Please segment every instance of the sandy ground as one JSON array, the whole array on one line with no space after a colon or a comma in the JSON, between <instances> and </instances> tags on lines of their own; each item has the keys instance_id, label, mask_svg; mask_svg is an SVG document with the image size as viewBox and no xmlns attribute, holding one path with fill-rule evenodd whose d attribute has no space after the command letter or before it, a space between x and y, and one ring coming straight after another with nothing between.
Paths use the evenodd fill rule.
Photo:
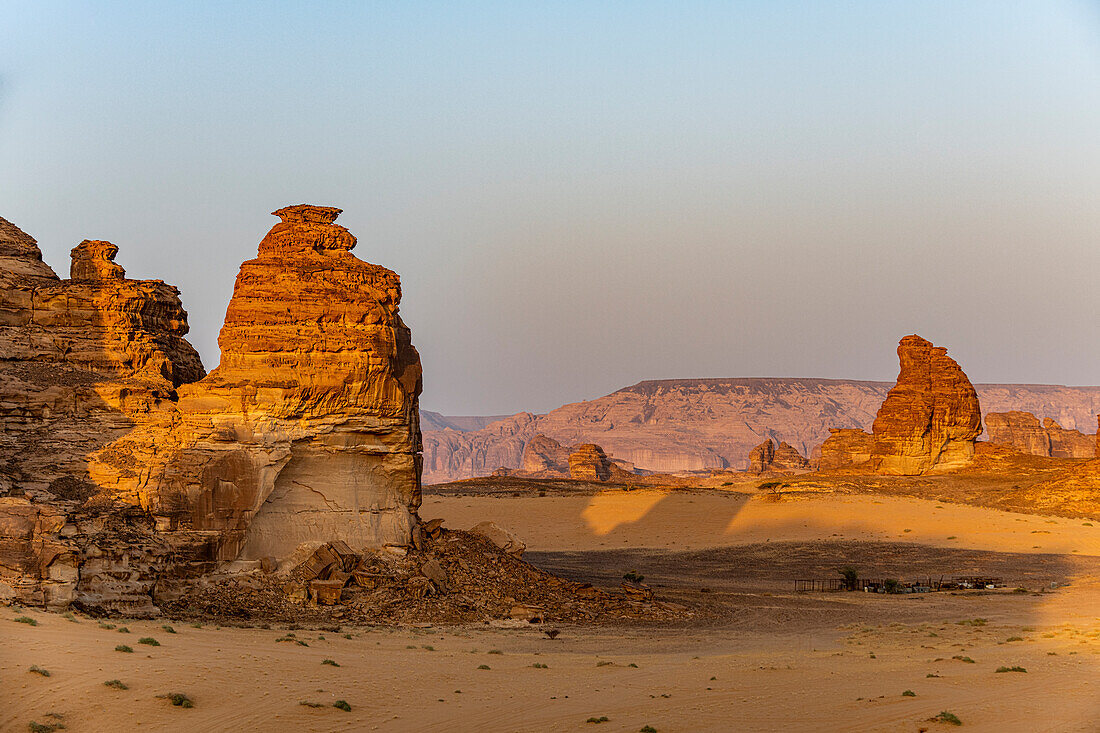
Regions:
<instances>
[{"instance_id":1,"label":"sandy ground","mask_svg":"<svg viewBox=\"0 0 1100 733\"><path fill-rule=\"evenodd\" d=\"M456 529L490 518L527 539L533 560L610 581L619 568L607 569L607 553L634 553L637 559L658 557L658 594L690 599L702 581L715 586L705 602L726 604L728 621L673 628L563 628L555 641L535 626L320 630L281 629L194 627L175 623L175 635L160 627L167 621L110 621L130 630L103 628L98 620L10 608L0 609L0 730L27 730L28 722L63 722L70 731L166 730L240 731L638 731L647 725L658 731L953 730L954 726L928 720L945 710L959 717L966 731L1100 731L1100 529L1075 520L1057 520L908 499L828 496L771 503L717 492L666 496L636 492L620 495L526 498L426 497L423 517L443 516ZM819 570L844 553L856 553L865 563L890 562L917 570L922 558L960 558L1017 573L1033 592L891 596L856 593L796 594L789 589L788 573ZM159 694L183 692L195 702L191 709L174 707ZM1045 577L1058 574L1065 584L1051 591ZM759 566L776 567L774 588ZM102 684L115 678L129 686L121 691ZM14 622L21 615L38 621L36 626ZM998 667L1023 667L1027 672L997 672ZM118 643L133 647L133 654L114 651ZM34 665L51 672L48 677L28 671ZM331 706L345 699L350 713ZM137 643L152 636L161 646ZM739 567L732 556L751 559Z\"/></svg>"}]
</instances>

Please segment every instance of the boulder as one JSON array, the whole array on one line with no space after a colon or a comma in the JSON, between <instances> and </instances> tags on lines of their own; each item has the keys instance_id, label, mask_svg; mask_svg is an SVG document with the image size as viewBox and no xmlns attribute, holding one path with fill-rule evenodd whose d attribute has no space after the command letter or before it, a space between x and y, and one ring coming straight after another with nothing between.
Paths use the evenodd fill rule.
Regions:
<instances>
[{"instance_id":1,"label":"boulder","mask_svg":"<svg viewBox=\"0 0 1100 733\"><path fill-rule=\"evenodd\" d=\"M517 558L521 557L527 546L515 535L490 521L484 521L469 529L470 533L483 537L508 554Z\"/></svg>"}]
</instances>

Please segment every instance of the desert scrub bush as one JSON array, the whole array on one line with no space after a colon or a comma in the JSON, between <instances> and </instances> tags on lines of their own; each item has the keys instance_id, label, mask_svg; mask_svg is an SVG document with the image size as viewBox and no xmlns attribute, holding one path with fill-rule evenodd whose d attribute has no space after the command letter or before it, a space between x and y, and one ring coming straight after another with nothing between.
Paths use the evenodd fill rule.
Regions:
<instances>
[{"instance_id":1,"label":"desert scrub bush","mask_svg":"<svg viewBox=\"0 0 1100 733\"><path fill-rule=\"evenodd\" d=\"M907 689L901 693L902 696L911 697L915 697L916 693L911 690Z\"/></svg>"},{"instance_id":2,"label":"desert scrub bush","mask_svg":"<svg viewBox=\"0 0 1100 733\"><path fill-rule=\"evenodd\" d=\"M599 717L589 717L586 721L586 723L597 724L605 722L609 722L609 718L606 716L601 716Z\"/></svg>"},{"instance_id":3,"label":"desert scrub bush","mask_svg":"<svg viewBox=\"0 0 1100 733\"><path fill-rule=\"evenodd\" d=\"M71 622L75 623L79 623L78 619L74 616L72 612L65 612L62 617Z\"/></svg>"},{"instance_id":4,"label":"desert scrub bush","mask_svg":"<svg viewBox=\"0 0 1100 733\"><path fill-rule=\"evenodd\" d=\"M163 625L161 627L164 632L171 634L175 634L178 632L170 625Z\"/></svg>"},{"instance_id":5,"label":"desert scrub bush","mask_svg":"<svg viewBox=\"0 0 1100 733\"><path fill-rule=\"evenodd\" d=\"M59 722L55 723L48 723L44 724L33 721L28 724L28 730L32 733L51 733L65 728L64 724Z\"/></svg>"},{"instance_id":6,"label":"desert scrub bush","mask_svg":"<svg viewBox=\"0 0 1100 733\"><path fill-rule=\"evenodd\" d=\"M532 668L541 669L548 669L548 665L541 663L536 663L538 662L531 664Z\"/></svg>"},{"instance_id":7,"label":"desert scrub bush","mask_svg":"<svg viewBox=\"0 0 1100 733\"><path fill-rule=\"evenodd\" d=\"M656 729L648 725L644 725L639 731L639 733L657 733Z\"/></svg>"},{"instance_id":8,"label":"desert scrub bush","mask_svg":"<svg viewBox=\"0 0 1100 733\"><path fill-rule=\"evenodd\" d=\"M151 646L160 646L160 644L155 638L149 637L144 637L138 640L139 645L140 644Z\"/></svg>"},{"instance_id":9,"label":"desert scrub bush","mask_svg":"<svg viewBox=\"0 0 1100 733\"><path fill-rule=\"evenodd\" d=\"M127 627L123 626L124 627L120 627L116 630L120 633L127 633L125 634L131 633L129 629Z\"/></svg>"},{"instance_id":10,"label":"desert scrub bush","mask_svg":"<svg viewBox=\"0 0 1100 733\"><path fill-rule=\"evenodd\" d=\"M341 667L338 663L331 659L325 659L320 663L323 665L327 665L335 667Z\"/></svg>"},{"instance_id":11,"label":"desert scrub bush","mask_svg":"<svg viewBox=\"0 0 1100 733\"><path fill-rule=\"evenodd\" d=\"M434 646L428 645L422 645L422 649L429 651L435 651L435 650Z\"/></svg>"},{"instance_id":12,"label":"desert scrub bush","mask_svg":"<svg viewBox=\"0 0 1100 733\"><path fill-rule=\"evenodd\" d=\"M956 715L948 711L941 711L941 712L929 720L936 722L941 722L957 726L961 726L962 722Z\"/></svg>"},{"instance_id":13,"label":"desert scrub bush","mask_svg":"<svg viewBox=\"0 0 1100 733\"><path fill-rule=\"evenodd\" d=\"M482 664L477 667L478 670L489 670L491 669L489 665Z\"/></svg>"},{"instance_id":14,"label":"desert scrub bush","mask_svg":"<svg viewBox=\"0 0 1100 733\"><path fill-rule=\"evenodd\" d=\"M113 679L104 682L103 685L113 689L124 690L130 689L126 684L117 679Z\"/></svg>"},{"instance_id":15,"label":"desert scrub bush","mask_svg":"<svg viewBox=\"0 0 1100 733\"><path fill-rule=\"evenodd\" d=\"M487 651L487 653L493 655L503 655L503 651L502 651L498 649L492 649Z\"/></svg>"},{"instance_id":16,"label":"desert scrub bush","mask_svg":"<svg viewBox=\"0 0 1100 733\"><path fill-rule=\"evenodd\" d=\"M50 677L51 673L47 670L40 667L36 665L34 665L29 668L29 672L37 674L44 677Z\"/></svg>"},{"instance_id":17,"label":"desert scrub bush","mask_svg":"<svg viewBox=\"0 0 1100 733\"><path fill-rule=\"evenodd\" d=\"M631 570L625 574L621 577L626 580L631 582L640 583L644 581L644 575L639 574L636 570Z\"/></svg>"},{"instance_id":18,"label":"desert scrub bush","mask_svg":"<svg viewBox=\"0 0 1100 733\"><path fill-rule=\"evenodd\" d=\"M974 664L976 662L973 659L967 656L960 655L956 655L951 658L959 661L966 663Z\"/></svg>"},{"instance_id":19,"label":"desert scrub bush","mask_svg":"<svg viewBox=\"0 0 1100 733\"><path fill-rule=\"evenodd\" d=\"M854 591L858 583L858 571L853 567L847 566L837 570L843 579L845 591L846 590Z\"/></svg>"},{"instance_id":20,"label":"desert scrub bush","mask_svg":"<svg viewBox=\"0 0 1100 733\"><path fill-rule=\"evenodd\" d=\"M351 712L351 706L344 700L338 700L333 703L333 707L341 710L345 712Z\"/></svg>"},{"instance_id":21,"label":"desert scrub bush","mask_svg":"<svg viewBox=\"0 0 1100 733\"><path fill-rule=\"evenodd\" d=\"M1023 641L1023 637L1017 636L1007 637L1006 642L1010 642Z\"/></svg>"},{"instance_id":22,"label":"desert scrub bush","mask_svg":"<svg viewBox=\"0 0 1100 733\"><path fill-rule=\"evenodd\" d=\"M956 622L957 625L966 625L973 626L977 627L984 626L988 623L988 620L984 618L975 618L973 619L966 619Z\"/></svg>"},{"instance_id":23,"label":"desert scrub bush","mask_svg":"<svg viewBox=\"0 0 1100 733\"><path fill-rule=\"evenodd\" d=\"M36 620L30 617L24 616L19 616L14 619L14 622L26 624L32 626L37 626L38 624Z\"/></svg>"},{"instance_id":24,"label":"desert scrub bush","mask_svg":"<svg viewBox=\"0 0 1100 733\"><path fill-rule=\"evenodd\" d=\"M119 652L128 653L132 653L133 649L127 645L120 644L115 647L115 651Z\"/></svg>"},{"instance_id":25,"label":"desert scrub bush","mask_svg":"<svg viewBox=\"0 0 1100 733\"><path fill-rule=\"evenodd\" d=\"M317 709L325 707L325 704L311 701L299 701L299 705Z\"/></svg>"},{"instance_id":26,"label":"desert scrub bush","mask_svg":"<svg viewBox=\"0 0 1100 733\"><path fill-rule=\"evenodd\" d=\"M173 706L185 708L194 708L194 702L186 695L182 693L166 693L168 694L157 696L169 700Z\"/></svg>"},{"instance_id":27,"label":"desert scrub bush","mask_svg":"<svg viewBox=\"0 0 1100 733\"><path fill-rule=\"evenodd\" d=\"M1010 667L1004 666L1000 666L994 671L997 673L1003 673L1014 672L1025 673L1028 671L1026 669L1020 666L1014 666Z\"/></svg>"}]
</instances>

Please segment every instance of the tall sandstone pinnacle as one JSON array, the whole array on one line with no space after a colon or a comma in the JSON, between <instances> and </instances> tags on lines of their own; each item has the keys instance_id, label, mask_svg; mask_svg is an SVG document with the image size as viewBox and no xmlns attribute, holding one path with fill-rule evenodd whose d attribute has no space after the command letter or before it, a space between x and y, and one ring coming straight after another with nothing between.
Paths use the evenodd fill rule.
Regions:
<instances>
[{"instance_id":1,"label":"tall sandstone pinnacle","mask_svg":"<svg viewBox=\"0 0 1100 733\"><path fill-rule=\"evenodd\" d=\"M900 371L897 381L879 410L872 427L874 442L871 449L870 468L876 473L896 475L918 475L932 471L950 470L964 466L973 459L975 441L982 431L980 406L975 389L958 364L947 355L947 351L914 334L901 339L898 348Z\"/></svg>"},{"instance_id":2,"label":"tall sandstone pinnacle","mask_svg":"<svg viewBox=\"0 0 1100 733\"><path fill-rule=\"evenodd\" d=\"M194 525L233 533L221 557L287 556L302 542L342 539L357 547L407 543L418 519L421 467L418 400L422 380L421 361L398 311L401 295L399 276L386 268L361 261L350 253L357 240L348 230L334 223L340 209L299 204L273 212L281 218L260 243L257 258L242 264L219 339L222 363L204 380L180 391L180 409L192 443L181 457L182 475L191 478L196 460L203 466L200 485L186 487Z\"/></svg>"}]
</instances>

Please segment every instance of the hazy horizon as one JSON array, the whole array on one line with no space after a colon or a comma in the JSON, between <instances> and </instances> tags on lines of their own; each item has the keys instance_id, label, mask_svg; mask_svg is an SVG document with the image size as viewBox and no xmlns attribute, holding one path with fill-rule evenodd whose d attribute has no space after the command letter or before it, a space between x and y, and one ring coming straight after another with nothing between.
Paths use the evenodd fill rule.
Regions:
<instances>
[{"instance_id":1,"label":"hazy horizon","mask_svg":"<svg viewBox=\"0 0 1100 733\"><path fill-rule=\"evenodd\" d=\"M179 287L205 366L217 366L217 337L240 262L252 258L278 207L306 201L345 209L339 221L360 239L354 254L402 275L402 309L426 369L422 408L453 416L541 412L650 379L769 376L892 381L897 374L896 341L913 332L947 348L974 383L1100 384L1095 274L1100 262L1100 8L1094 3L740 3L331 5L315 9L281 5L13 3L0 12L0 214L37 239L50 266L66 277L69 250L84 238L112 240L129 277L162 279Z\"/></svg>"}]
</instances>

